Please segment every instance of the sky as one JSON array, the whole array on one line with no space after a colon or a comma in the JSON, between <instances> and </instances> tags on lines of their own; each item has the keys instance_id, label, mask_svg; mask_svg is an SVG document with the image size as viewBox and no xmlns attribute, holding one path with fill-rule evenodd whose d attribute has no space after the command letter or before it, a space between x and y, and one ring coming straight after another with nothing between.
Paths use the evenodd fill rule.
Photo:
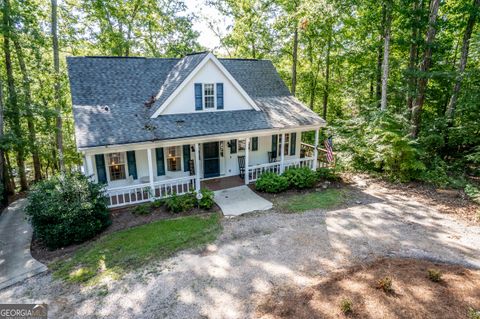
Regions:
<instances>
[{"instance_id":1,"label":"sky","mask_svg":"<svg viewBox=\"0 0 480 319\"><path fill-rule=\"evenodd\" d=\"M201 45L212 51L218 48L220 44L218 37L209 26L208 21L212 21L216 29L220 34L225 35L227 32L227 26L233 22L230 19L222 16L222 14L214 7L206 5L205 0L185 0L185 4L187 5L187 12L195 14L198 18L193 20L193 29L198 32L200 35L198 40Z\"/></svg>"}]
</instances>

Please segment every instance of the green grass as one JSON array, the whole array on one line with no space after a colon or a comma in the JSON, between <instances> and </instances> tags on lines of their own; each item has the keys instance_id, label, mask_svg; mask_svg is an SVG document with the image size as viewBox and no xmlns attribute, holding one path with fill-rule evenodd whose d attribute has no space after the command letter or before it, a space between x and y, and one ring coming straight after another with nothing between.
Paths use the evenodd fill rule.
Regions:
<instances>
[{"instance_id":1,"label":"green grass","mask_svg":"<svg viewBox=\"0 0 480 319\"><path fill-rule=\"evenodd\" d=\"M72 258L55 262L51 267L55 278L59 278L71 282L77 282L92 285L97 283L104 278L118 279L127 271L139 267L152 260L167 257L180 250L199 246L215 240L220 231L219 215L214 213L204 216L190 216L176 219L159 221L110 234L75 253Z\"/></svg>"},{"instance_id":2,"label":"green grass","mask_svg":"<svg viewBox=\"0 0 480 319\"><path fill-rule=\"evenodd\" d=\"M334 189L328 189L324 191L304 194L292 196L288 198L286 202L281 207L290 212L301 212L309 210L318 209L326 209L334 207L344 202L346 198L345 192L340 190Z\"/></svg>"}]
</instances>

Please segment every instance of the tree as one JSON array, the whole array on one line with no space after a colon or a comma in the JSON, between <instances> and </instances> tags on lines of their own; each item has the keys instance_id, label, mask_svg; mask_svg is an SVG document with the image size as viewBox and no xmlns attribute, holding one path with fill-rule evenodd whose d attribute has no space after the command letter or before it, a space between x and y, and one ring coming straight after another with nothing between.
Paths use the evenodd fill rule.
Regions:
<instances>
[{"instance_id":1,"label":"tree","mask_svg":"<svg viewBox=\"0 0 480 319\"><path fill-rule=\"evenodd\" d=\"M480 5L480 0L474 0L472 6L471 13L467 23L463 38L461 56L458 66L458 74L456 78L451 97L448 105L446 113L447 120L451 126L453 119L456 106L466 66L468 57L470 42L474 26L478 17Z\"/></svg>"},{"instance_id":2,"label":"tree","mask_svg":"<svg viewBox=\"0 0 480 319\"><path fill-rule=\"evenodd\" d=\"M20 113L15 84L11 55L10 40L12 36L12 25L10 11L10 4L9 0L4 0L3 5L3 23L4 43L5 65L7 77L8 95L8 100L9 112L11 115L13 132L15 136L16 141L15 145L18 173L20 180L21 191L27 190L28 186L25 169L24 151L23 144L23 135L20 120Z\"/></svg>"},{"instance_id":3,"label":"tree","mask_svg":"<svg viewBox=\"0 0 480 319\"><path fill-rule=\"evenodd\" d=\"M0 201L3 207L4 206L8 205L8 177L5 160L5 154L3 141L4 137L4 113L3 90L3 84L0 78L0 143L1 141L0 148L0 188L1 186L0 193Z\"/></svg>"},{"instance_id":4,"label":"tree","mask_svg":"<svg viewBox=\"0 0 480 319\"><path fill-rule=\"evenodd\" d=\"M436 30L436 21L438 13L439 8L440 0L432 0L430 8L429 22L428 27L425 44L425 48L422 65L421 66L422 77L418 80L418 93L415 99L414 104L412 108L411 133L412 137L416 138L419 132L420 126L419 128L422 110L425 100L425 94L428 81L428 77L427 73L430 67L432 52L432 45L435 38Z\"/></svg>"},{"instance_id":5,"label":"tree","mask_svg":"<svg viewBox=\"0 0 480 319\"><path fill-rule=\"evenodd\" d=\"M64 159L63 140L63 132L62 112L63 100L61 94L60 73L59 50L58 38L57 29L57 0L51 0L51 21L52 43L53 50L54 72L54 96L56 115L56 139L59 168L62 173L65 171Z\"/></svg>"},{"instance_id":6,"label":"tree","mask_svg":"<svg viewBox=\"0 0 480 319\"><path fill-rule=\"evenodd\" d=\"M389 66L390 44L390 37L392 18L392 0L385 0L385 9L386 13L385 24L384 47L383 51L384 53L382 67L382 82L381 101L381 105L380 110L385 111L387 107L387 94L388 82Z\"/></svg>"}]
</instances>

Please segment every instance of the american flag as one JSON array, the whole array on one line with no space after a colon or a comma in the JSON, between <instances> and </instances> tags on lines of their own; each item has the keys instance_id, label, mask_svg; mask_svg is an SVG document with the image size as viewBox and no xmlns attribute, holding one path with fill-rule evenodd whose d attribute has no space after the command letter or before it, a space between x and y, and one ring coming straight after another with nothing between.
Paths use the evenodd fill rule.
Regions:
<instances>
[{"instance_id":1,"label":"american flag","mask_svg":"<svg viewBox=\"0 0 480 319\"><path fill-rule=\"evenodd\" d=\"M333 146L332 137L328 137L330 138L325 139L324 143L326 151L326 157L328 162L330 163L334 161Z\"/></svg>"}]
</instances>

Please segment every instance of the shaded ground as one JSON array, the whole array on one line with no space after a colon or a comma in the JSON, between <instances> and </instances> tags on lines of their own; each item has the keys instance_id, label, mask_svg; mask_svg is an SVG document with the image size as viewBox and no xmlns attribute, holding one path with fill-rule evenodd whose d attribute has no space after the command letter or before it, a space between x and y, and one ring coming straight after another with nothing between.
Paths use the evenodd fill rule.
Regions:
<instances>
[{"instance_id":1,"label":"shaded ground","mask_svg":"<svg viewBox=\"0 0 480 319\"><path fill-rule=\"evenodd\" d=\"M463 267L409 259L382 259L371 263L351 268L347 270L334 273L323 279L317 284L309 288L287 287L278 287L260 301L257 310L257 316L264 319L285 318L305 319L326 318L341 318L345 316L340 307L343 300L350 300L352 311L345 317L354 318L453 318L466 318L471 309L480 309L480 270L467 269ZM377 282L387 276L392 279L392 292L385 292L377 287ZM428 277L428 269L434 269L442 273L441 282L432 282Z\"/></svg>"},{"instance_id":2,"label":"shaded ground","mask_svg":"<svg viewBox=\"0 0 480 319\"><path fill-rule=\"evenodd\" d=\"M6 303L26 302L47 302L52 318L94 318L98 317L113 318L250 318L255 317L258 300L277 287L296 287L300 289L315 285L331 273L355 265L364 264L383 257L398 258L405 257L432 260L469 266L480 267L480 227L467 224L450 215L440 214L434 207L418 202L411 195L400 190L387 189L378 184L355 182L348 197L349 207L343 206L327 209L318 209L296 214L279 213L276 208L264 213L254 213L222 220L223 232L215 242L202 250L196 249L182 252L167 260L149 263L127 274L121 280L104 282L94 287L83 287L52 280L51 275L41 275L5 290L0 290L0 300Z\"/></svg>"}]
</instances>

